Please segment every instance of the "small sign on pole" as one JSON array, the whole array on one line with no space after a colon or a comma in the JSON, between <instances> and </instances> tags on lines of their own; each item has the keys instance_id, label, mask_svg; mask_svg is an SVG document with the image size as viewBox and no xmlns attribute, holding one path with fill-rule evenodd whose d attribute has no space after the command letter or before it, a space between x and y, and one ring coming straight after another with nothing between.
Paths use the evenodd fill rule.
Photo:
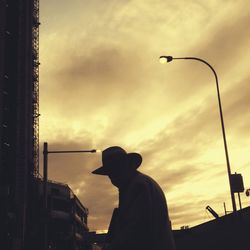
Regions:
<instances>
[{"instance_id":1,"label":"small sign on pole","mask_svg":"<svg viewBox=\"0 0 250 250\"><path fill-rule=\"evenodd\" d=\"M244 189L243 178L241 174L234 173L236 174L231 174L230 180L231 178L231 184L233 193L239 193L244 192Z\"/></svg>"}]
</instances>

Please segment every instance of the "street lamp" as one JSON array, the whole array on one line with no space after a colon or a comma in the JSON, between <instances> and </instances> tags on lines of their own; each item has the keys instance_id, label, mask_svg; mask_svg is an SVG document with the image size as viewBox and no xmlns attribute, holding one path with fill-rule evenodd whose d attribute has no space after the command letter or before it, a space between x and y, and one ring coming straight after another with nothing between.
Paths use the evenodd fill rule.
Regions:
<instances>
[{"instance_id":1,"label":"street lamp","mask_svg":"<svg viewBox=\"0 0 250 250\"><path fill-rule=\"evenodd\" d=\"M48 143L46 142L44 142L43 149L43 185L44 203L45 218L44 225L44 250L47 250L48 248L47 229L47 192L48 174L48 154L55 154L74 153L95 153L99 151L95 149L89 150L73 150L55 151L49 151L48 148Z\"/></svg>"},{"instance_id":2,"label":"street lamp","mask_svg":"<svg viewBox=\"0 0 250 250\"><path fill-rule=\"evenodd\" d=\"M233 212L236 212L236 205L235 198L232 186L231 171L227 145L225 129L223 115L221 102L219 86L218 79L217 75L213 67L206 61L202 59L195 57L180 57L164 56L160 56L159 59L160 63L164 64L165 63L171 62L173 60L194 60L199 61L205 64L211 69L214 74L216 82L216 86L218 99L219 108L220 116L222 131L224 145L226 160L227 166L227 170L229 181L231 198L232 202Z\"/></svg>"}]
</instances>

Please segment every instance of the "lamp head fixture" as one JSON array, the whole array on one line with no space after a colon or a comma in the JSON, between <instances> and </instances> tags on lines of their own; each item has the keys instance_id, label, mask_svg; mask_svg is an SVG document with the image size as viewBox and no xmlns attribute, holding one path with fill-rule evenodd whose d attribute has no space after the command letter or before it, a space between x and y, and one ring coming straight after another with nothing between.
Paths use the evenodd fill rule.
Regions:
<instances>
[{"instance_id":1,"label":"lamp head fixture","mask_svg":"<svg viewBox=\"0 0 250 250\"><path fill-rule=\"evenodd\" d=\"M171 56L160 56L159 58L159 62L162 64L164 64L172 61L173 59L173 57Z\"/></svg>"}]
</instances>

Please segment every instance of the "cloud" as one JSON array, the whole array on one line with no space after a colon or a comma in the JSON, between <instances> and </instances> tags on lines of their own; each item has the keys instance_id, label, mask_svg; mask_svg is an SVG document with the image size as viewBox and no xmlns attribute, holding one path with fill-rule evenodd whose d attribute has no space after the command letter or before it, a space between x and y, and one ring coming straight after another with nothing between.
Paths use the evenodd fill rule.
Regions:
<instances>
[{"instance_id":1,"label":"cloud","mask_svg":"<svg viewBox=\"0 0 250 250\"><path fill-rule=\"evenodd\" d=\"M250 114L249 108L250 102L249 95L250 91L249 80L250 82L250 78L249 76L245 78L244 78L239 81L238 80L235 84L225 95L227 99L227 103L228 103L224 110L225 116L228 121L228 126L233 133L237 136L245 137L249 135L249 131L248 126L249 128Z\"/></svg>"},{"instance_id":2,"label":"cloud","mask_svg":"<svg viewBox=\"0 0 250 250\"><path fill-rule=\"evenodd\" d=\"M184 203L176 205L172 205L170 211L169 210L170 216L170 218L173 224L174 221L174 225L185 226L183 225L194 226L197 221L202 221L207 220L203 213L200 212L199 214L193 212L196 210L197 210L197 203L195 202L184 202ZM185 224L183 224L184 222L183 217L185 217ZM180 229L175 226L174 229Z\"/></svg>"},{"instance_id":3,"label":"cloud","mask_svg":"<svg viewBox=\"0 0 250 250\"><path fill-rule=\"evenodd\" d=\"M135 146L130 145L126 150L131 151L140 149L144 159L144 163L141 170L154 177L167 192L174 192L179 186L186 185L192 180L202 178L205 173L214 176L213 178L217 178L225 173L225 169L210 173L211 163L207 167L201 166L197 163L197 159L217 140L221 140L220 129L220 124L217 103L211 104L212 97L208 97L200 107L191 108L185 115L181 114L151 139L144 138L139 145ZM107 180L93 176L89 173L97 166L100 165L100 155L68 156L54 156L50 155L50 175L59 180L69 183L74 190L79 190L79 196L81 200L90 210L90 225L99 229L104 229L107 227L111 212L117 201L116 191ZM67 138L67 133L63 136L59 131L59 136L50 146L51 149L66 149L93 148L90 137L87 132L85 134L81 134L77 141ZM244 103L248 101L247 94L242 98L234 98L235 88L231 88L226 95L232 96L231 103L224 109L232 114L234 126L237 126L237 120L241 124L241 116L249 112ZM116 128L115 124L110 126L111 135L107 133L103 140L99 145L110 146L112 140L106 140L112 135L117 138L115 131L123 130L124 128ZM194 212L195 207L190 207L187 217L190 221L204 219L202 215L196 216ZM181 223L181 216L178 212L178 208L171 208L174 212L173 220L176 224ZM235 105L235 101L238 102L237 106L239 109L243 108L242 112L236 112L230 107ZM236 87L243 88L249 80L247 79ZM211 123L205 122L218 120L217 124L214 122ZM124 119L122 124L126 124L126 119ZM84 144L79 143L79 140L85 142ZM96 178L98 178L98 185L96 185ZM98 227L93 225L98 222ZM215 166L213 169L221 169ZM183 204L183 208L187 205Z\"/></svg>"},{"instance_id":4,"label":"cloud","mask_svg":"<svg viewBox=\"0 0 250 250\"><path fill-rule=\"evenodd\" d=\"M41 35L41 115L41 141L47 140L51 149L105 148L112 145L121 145L130 152L140 152L144 159L141 170L156 179L170 198L169 205L173 221L176 225L189 224L204 221L205 200L219 202L225 199L224 186L224 153L215 84L212 72L204 65L198 62L177 61L167 65L160 65L157 60L163 51L178 56L197 56L205 59L213 65L218 73L228 142L242 152L242 144L247 153L249 133L249 51L249 11L245 6L245 1L227 1L226 3L193 1L151 1L147 2L133 1L93 1L86 3L79 0L72 4L65 1L58 7L54 1L45 1L43 7L44 18ZM95 229L106 229L113 209L117 203L117 190L111 186L108 179L90 175L91 171L101 164L101 156L96 154L86 155L51 155L49 157L49 175L51 179L68 183L78 195L85 206L90 209L90 228ZM248 161L248 154L234 160L239 167ZM205 180L207 186L202 185Z\"/></svg>"},{"instance_id":5,"label":"cloud","mask_svg":"<svg viewBox=\"0 0 250 250\"><path fill-rule=\"evenodd\" d=\"M244 5L237 4L232 4L230 9L234 10L230 18L229 19L227 13L223 16L206 30L207 35L206 35L204 40L199 41L198 55L199 53L206 58L215 58L214 63L216 67L220 67L220 70L227 74L228 69L239 62L240 64L240 60L235 60L236 58L240 58L246 56L250 51L247 45L250 39L249 34L248 24L250 20L249 11L248 9L244 8Z\"/></svg>"}]
</instances>

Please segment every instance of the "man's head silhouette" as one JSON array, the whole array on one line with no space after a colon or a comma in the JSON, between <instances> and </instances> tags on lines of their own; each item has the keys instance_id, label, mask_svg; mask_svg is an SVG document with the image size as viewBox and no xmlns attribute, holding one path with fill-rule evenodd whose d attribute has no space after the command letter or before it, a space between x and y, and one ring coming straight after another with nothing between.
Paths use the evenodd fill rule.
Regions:
<instances>
[{"instance_id":1,"label":"man's head silhouette","mask_svg":"<svg viewBox=\"0 0 250 250\"><path fill-rule=\"evenodd\" d=\"M137 153L128 153L122 148L117 146L113 146L106 149L102 152L102 161L103 165L92 172L94 174L103 175L107 175L110 179L113 185L114 185L119 188L123 186L128 180L133 173L135 173L137 168L141 165L142 159L141 155Z\"/></svg>"}]
</instances>

